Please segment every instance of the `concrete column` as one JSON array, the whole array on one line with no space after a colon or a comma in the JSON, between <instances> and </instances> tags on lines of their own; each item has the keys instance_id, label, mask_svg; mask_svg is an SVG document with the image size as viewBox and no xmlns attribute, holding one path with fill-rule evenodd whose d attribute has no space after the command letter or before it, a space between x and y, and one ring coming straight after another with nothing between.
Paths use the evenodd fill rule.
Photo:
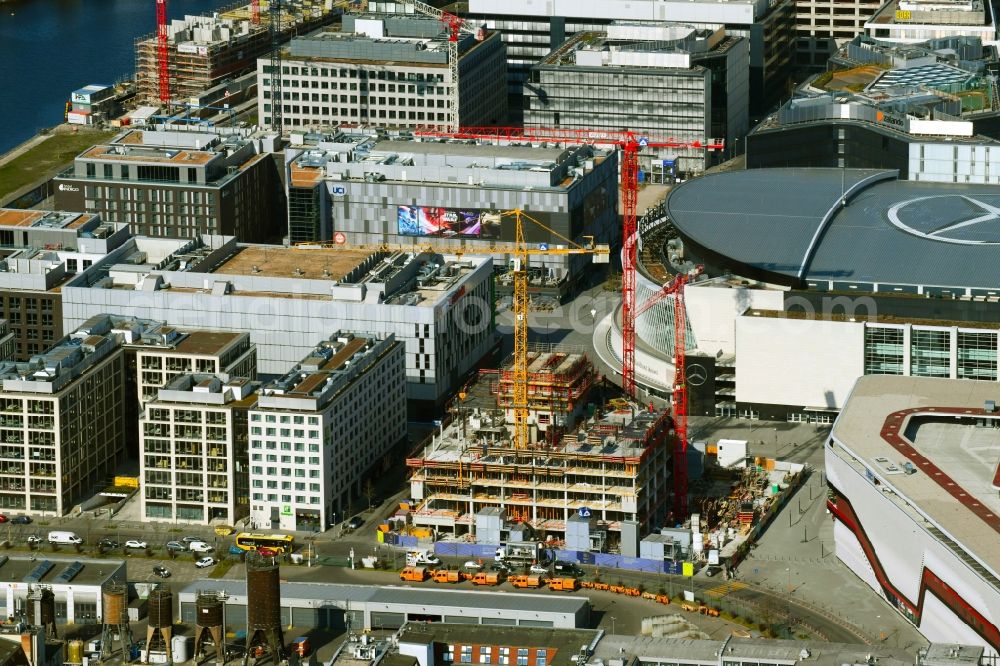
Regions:
<instances>
[{"instance_id":1,"label":"concrete column","mask_svg":"<svg viewBox=\"0 0 1000 666\"><path fill-rule=\"evenodd\" d=\"M75 623L75 601L73 587L68 587L66 593L66 621L69 625Z\"/></svg>"}]
</instances>

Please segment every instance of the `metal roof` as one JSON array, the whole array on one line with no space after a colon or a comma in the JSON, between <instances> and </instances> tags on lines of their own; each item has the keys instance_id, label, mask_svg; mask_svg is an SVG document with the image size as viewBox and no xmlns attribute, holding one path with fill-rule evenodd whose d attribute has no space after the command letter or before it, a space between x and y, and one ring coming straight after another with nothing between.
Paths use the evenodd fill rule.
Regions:
<instances>
[{"instance_id":1,"label":"metal roof","mask_svg":"<svg viewBox=\"0 0 1000 666\"><path fill-rule=\"evenodd\" d=\"M392 605L406 604L444 608L467 608L575 614L589 603L588 598L576 597L559 597L543 594L516 593L493 590L486 592L459 590L441 590L428 587L382 586L316 583L281 582L281 599L308 603L313 601L316 608L329 600ZM197 590L225 591L234 596L241 596L246 594L245 580L200 580L185 588L181 594L194 594Z\"/></svg>"},{"instance_id":2,"label":"metal roof","mask_svg":"<svg viewBox=\"0 0 1000 666\"><path fill-rule=\"evenodd\" d=\"M891 291L891 286L997 289L996 266L1000 257L1000 189L993 185L934 183L899 180L895 171L820 169L761 169L711 174L682 184L672 191L666 201L668 214L681 236L725 258L737 274L741 266L753 269L753 275L770 274L778 283L836 282L835 288L879 284L879 291Z\"/></svg>"}]
</instances>

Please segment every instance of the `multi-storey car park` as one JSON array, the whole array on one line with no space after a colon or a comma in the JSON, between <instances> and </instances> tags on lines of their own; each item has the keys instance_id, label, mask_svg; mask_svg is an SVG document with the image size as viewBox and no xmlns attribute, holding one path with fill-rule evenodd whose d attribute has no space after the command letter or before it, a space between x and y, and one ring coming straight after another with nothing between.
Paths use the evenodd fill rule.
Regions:
<instances>
[{"instance_id":1,"label":"multi-storey car park","mask_svg":"<svg viewBox=\"0 0 1000 666\"><path fill-rule=\"evenodd\" d=\"M982 646L994 660L1000 652L1000 478L1000 416L995 383L959 381L953 379L881 376L859 378L834 426L826 451L826 472L831 496L827 505L835 520L836 556L931 641Z\"/></svg>"},{"instance_id":2,"label":"multi-storey car park","mask_svg":"<svg viewBox=\"0 0 1000 666\"><path fill-rule=\"evenodd\" d=\"M322 531L349 515L352 499L364 495L363 480L384 471L392 464L388 454L406 438L405 348L391 335L379 337L336 331L281 377L263 385L250 414L250 519L256 527L286 530Z\"/></svg>"},{"instance_id":3,"label":"multi-storey car park","mask_svg":"<svg viewBox=\"0 0 1000 666\"><path fill-rule=\"evenodd\" d=\"M442 407L446 396L464 383L464 378L495 345L492 259L483 257L456 257L426 252L380 252L240 245L233 237L206 236L188 240L134 238L61 288L66 324L76 327L94 315L111 312L124 317L139 317L167 321L176 327L250 333L250 341L256 345L258 373L280 376L334 331L349 327L379 335L392 334L405 345L407 394L411 409Z\"/></svg>"},{"instance_id":4,"label":"multi-storey car park","mask_svg":"<svg viewBox=\"0 0 1000 666\"><path fill-rule=\"evenodd\" d=\"M289 129L330 127L343 123L368 124L400 128L433 127L447 129L454 99L459 101L458 116L461 126L503 125L507 115L507 98L498 82L506 79L505 49L499 33L479 30L475 35L460 34L458 46L457 81L452 81L448 27L437 19L410 15L366 14L344 15L341 24L293 38L282 52L281 91L283 124ZM264 124L270 126L274 102L271 98L271 57L261 57L257 62L258 93L258 114ZM457 84L459 95L453 94Z\"/></svg>"},{"instance_id":5,"label":"multi-storey car park","mask_svg":"<svg viewBox=\"0 0 1000 666\"><path fill-rule=\"evenodd\" d=\"M692 413L831 422L860 375L890 375L941 377L997 384L1000 295L995 274L999 196L992 185L921 182L901 179L896 170L818 169L758 169L703 176L674 188L663 206L650 212L639 227L643 245L639 264L637 300L641 303L658 293L673 273L701 264L704 273L686 288L688 388L693 400ZM668 395L672 389L664 377L673 377L673 299L658 302L637 321L636 378L646 389ZM606 318L595 330L594 344L605 361L620 368L621 342L618 314Z\"/></svg>"},{"instance_id":6,"label":"multi-storey car park","mask_svg":"<svg viewBox=\"0 0 1000 666\"><path fill-rule=\"evenodd\" d=\"M523 221L526 242L563 246L570 242L620 244L617 207L617 162L614 151L588 146L495 145L485 142L450 142L414 139L406 134L388 135L345 129L329 135L292 134L292 146L286 151L289 212L289 240L293 243L335 239L348 245L387 243L404 247L429 244L443 252L493 253L498 267L505 269L513 257L508 253L496 251L496 246L513 246L516 222L506 211L522 209L533 219ZM585 255L533 256L529 269L531 290L563 294L586 273L590 260ZM502 277L501 285L510 288L508 277Z\"/></svg>"}]
</instances>

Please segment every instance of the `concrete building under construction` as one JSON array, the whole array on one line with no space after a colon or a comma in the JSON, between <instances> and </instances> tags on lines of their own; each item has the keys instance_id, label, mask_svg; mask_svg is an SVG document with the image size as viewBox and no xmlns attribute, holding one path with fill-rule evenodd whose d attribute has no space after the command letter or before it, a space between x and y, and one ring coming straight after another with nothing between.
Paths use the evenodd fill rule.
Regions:
<instances>
[{"instance_id":1,"label":"concrete building under construction","mask_svg":"<svg viewBox=\"0 0 1000 666\"><path fill-rule=\"evenodd\" d=\"M206 90L255 67L256 58L271 50L269 2L260 0L259 24L253 24L250 6L239 3L206 16L186 16L167 25L171 99L182 103ZM343 0L285 0L281 3L280 28L282 41L287 41L291 36L304 33L331 22L342 13L341 7L349 4ZM139 102L156 102L159 97L158 43L156 32L135 39L136 79Z\"/></svg>"},{"instance_id":2,"label":"concrete building under construction","mask_svg":"<svg viewBox=\"0 0 1000 666\"><path fill-rule=\"evenodd\" d=\"M500 513L506 520L529 524L542 537L557 544L567 538L573 519L586 516L593 531L602 533L602 543L614 548L624 534L646 533L664 523L669 493L672 422L667 412L644 412L630 406L605 412L584 406L593 376L592 365L582 354L535 351L529 355L529 444L524 450L515 448L512 435L513 380L509 365L495 374L483 373L478 384L468 389L455 411L456 418L430 441L419 455L406 460L411 472L411 496L420 502L412 515L413 524L446 533L475 535L479 513ZM483 405L483 395L492 395L494 405Z\"/></svg>"}]
</instances>

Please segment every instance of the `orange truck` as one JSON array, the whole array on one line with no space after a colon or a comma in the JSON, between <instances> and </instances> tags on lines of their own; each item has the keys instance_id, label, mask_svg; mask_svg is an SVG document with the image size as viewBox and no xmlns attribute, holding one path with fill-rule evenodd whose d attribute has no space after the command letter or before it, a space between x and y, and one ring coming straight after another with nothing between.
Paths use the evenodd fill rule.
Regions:
<instances>
[{"instance_id":1,"label":"orange truck","mask_svg":"<svg viewBox=\"0 0 1000 666\"><path fill-rule=\"evenodd\" d=\"M555 591L574 591L580 588L579 581L574 578L552 578L547 581L548 589Z\"/></svg>"},{"instance_id":2,"label":"orange truck","mask_svg":"<svg viewBox=\"0 0 1000 666\"><path fill-rule=\"evenodd\" d=\"M501 573L497 572L481 572L476 573L471 579L471 582L475 585L481 585L496 586L503 582L504 579Z\"/></svg>"},{"instance_id":3,"label":"orange truck","mask_svg":"<svg viewBox=\"0 0 1000 666\"><path fill-rule=\"evenodd\" d=\"M401 581L409 581L422 582L427 580L430 575L427 569L423 567L406 567L400 572L399 577Z\"/></svg>"},{"instance_id":4,"label":"orange truck","mask_svg":"<svg viewBox=\"0 0 1000 666\"><path fill-rule=\"evenodd\" d=\"M461 572L457 570L443 569L437 569L432 573L433 580L438 583L456 583L461 581L465 578Z\"/></svg>"},{"instance_id":5,"label":"orange truck","mask_svg":"<svg viewBox=\"0 0 1000 666\"><path fill-rule=\"evenodd\" d=\"M509 582L516 588L540 588L544 582L540 576L518 575L508 577Z\"/></svg>"}]
</instances>

